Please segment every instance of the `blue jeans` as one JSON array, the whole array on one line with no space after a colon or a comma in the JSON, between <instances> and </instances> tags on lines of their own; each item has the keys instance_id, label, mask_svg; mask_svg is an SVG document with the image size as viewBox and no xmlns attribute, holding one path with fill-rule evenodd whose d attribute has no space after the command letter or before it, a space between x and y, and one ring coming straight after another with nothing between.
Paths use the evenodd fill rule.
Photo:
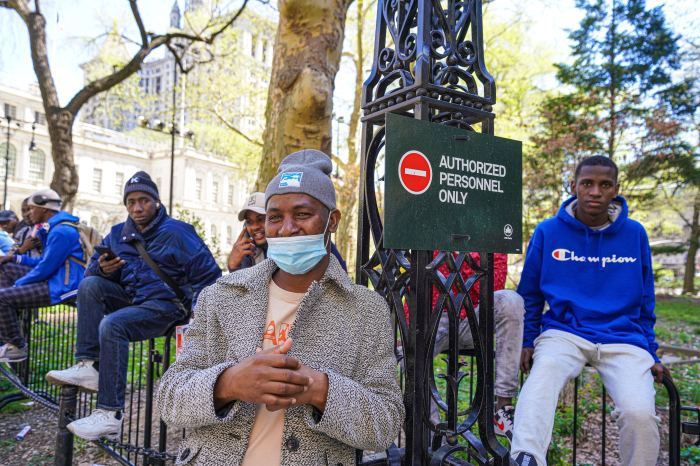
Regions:
<instances>
[{"instance_id":1,"label":"blue jeans","mask_svg":"<svg viewBox=\"0 0 700 466\"><path fill-rule=\"evenodd\" d=\"M79 287L77 300L78 316L76 351L76 360L99 360L99 387L97 408L119 410L124 408L125 389L129 354L129 342L145 340L162 336L173 323L186 317L174 302L166 300L151 300L138 305L131 305L130 299L123 287L116 283L99 276L91 276L83 279Z\"/></svg>"}]
</instances>

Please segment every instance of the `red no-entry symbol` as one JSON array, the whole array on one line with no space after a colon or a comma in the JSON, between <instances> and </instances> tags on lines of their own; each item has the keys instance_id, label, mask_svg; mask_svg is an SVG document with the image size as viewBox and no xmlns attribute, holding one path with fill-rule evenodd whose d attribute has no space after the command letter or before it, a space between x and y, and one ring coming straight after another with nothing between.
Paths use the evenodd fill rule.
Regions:
<instances>
[{"instance_id":1,"label":"red no-entry symbol","mask_svg":"<svg viewBox=\"0 0 700 466\"><path fill-rule=\"evenodd\" d=\"M411 194L423 194L429 187L432 180L432 169L429 161L425 155L418 151L409 151L402 156L399 163L399 178L404 188Z\"/></svg>"}]
</instances>

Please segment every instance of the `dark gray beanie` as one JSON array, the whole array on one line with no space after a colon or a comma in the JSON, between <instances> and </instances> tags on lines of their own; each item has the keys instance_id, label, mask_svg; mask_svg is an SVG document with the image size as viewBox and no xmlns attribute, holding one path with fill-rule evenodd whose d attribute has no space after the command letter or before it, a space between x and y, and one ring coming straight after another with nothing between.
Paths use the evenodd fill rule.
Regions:
<instances>
[{"instance_id":1,"label":"dark gray beanie","mask_svg":"<svg viewBox=\"0 0 700 466\"><path fill-rule=\"evenodd\" d=\"M123 197L123 203L126 204L126 197L132 192L138 191L147 193L157 201L160 201L157 185L151 179L150 175L143 171L138 171L126 182Z\"/></svg>"},{"instance_id":2,"label":"dark gray beanie","mask_svg":"<svg viewBox=\"0 0 700 466\"><path fill-rule=\"evenodd\" d=\"M269 183L265 192L265 206L273 195L295 193L303 193L315 198L331 210L336 209L336 196L335 189L330 177L332 170L331 159L324 153L318 150L306 149L288 155L280 164L277 176Z\"/></svg>"}]
</instances>

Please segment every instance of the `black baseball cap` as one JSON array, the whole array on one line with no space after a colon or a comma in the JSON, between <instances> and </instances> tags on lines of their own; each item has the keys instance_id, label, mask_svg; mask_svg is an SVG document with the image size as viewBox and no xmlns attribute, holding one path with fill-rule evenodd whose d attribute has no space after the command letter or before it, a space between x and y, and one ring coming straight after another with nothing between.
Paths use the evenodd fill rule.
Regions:
<instances>
[{"instance_id":1,"label":"black baseball cap","mask_svg":"<svg viewBox=\"0 0 700 466\"><path fill-rule=\"evenodd\" d=\"M14 211L10 210L1 210L0 213L0 222L6 222L12 220L17 220L18 218Z\"/></svg>"}]
</instances>

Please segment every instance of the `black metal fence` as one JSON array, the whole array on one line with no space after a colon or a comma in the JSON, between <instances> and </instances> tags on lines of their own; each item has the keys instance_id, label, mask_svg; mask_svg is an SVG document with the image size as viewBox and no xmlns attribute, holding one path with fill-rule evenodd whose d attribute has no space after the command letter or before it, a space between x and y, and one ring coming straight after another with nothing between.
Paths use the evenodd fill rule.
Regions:
<instances>
[{"instance_id":1,"label":"black metal fence","mask_svg":"<svg viewBox=\"0 0 700 466\"><path fill-rule=\"evenodd\" d=\"M76 337L77 311L74 306L63 304L51 307L22 311L22 330L29 344L29 358L20 364L0 365L0 372L19 389L19 393L10 394L0 400L0 409L10 402L25 398L30 398L57 414L58 428L56 451L56 464L71 464L72 452L72 436L65 426L73 420L90 414L96 403L96 395L79 392L73 387L57 387L45 381L45 374L50 370L67 368L74 364L74 346ZM122 432L117 441L101 440L98 445L122 464L163 464L174 461L175 456L167 451L169 440L182 438L182 432L170 432L154 411L153 403L155 383L175 358L174 339L171 332L165 337L131 344L127 377L126 402ZM177 443L170 441L170 447L177 449Z\"/></svg>"},{"instance_id":2,"label":"black metal fence","mask_svg":"<svg viewBox=\"0 0 700 466\"><path fill-rule=\"evenodd\" d=\"M27 397L56 413L58 430L55 456L56 464L71 464L73 440L65 426L74 419L88 415L94 407L97 398L90 394L80 393L73 387L60 388L47 383L44 377L48 370L66 368L73 364L73 351L76 333L77 312L74 306L60 305L54 307L28 310L22 312L22 326L30 346L29 358L21 364L0 365L0 372L21 391L0 399L0 409L10 402ZM174 462L179 440L185 435L182 431L169 431L157 416L152 403L155 385L158 379L174 359L174 338L169 336L153 340L132 343L127 381L125 419L119 441L98 441L99 446L124 465L153 464L161 465ZM552 464L564 462L575 465L581 458L581 442L594 440L582 433L582 423L588 417L594 416L595 435L600 435L600 453L592 460L588 451L586 461L604 466L611 456L605 440L609 433L609 407L603 386L591 384L578 378L572 385L571 393L562 395L562 403L558 415L567 428L566 446L552 445L549 452ZM667 433L661 445L670 465L679 465L682 435L698 435L698 408L682 408L678 392L671 379L663 381L668 395L668 406L659 406L659 411L665 411L663 431ZM462 376L460 387L453 394L459 409L456 415L465 414L476 398L476 359L470 352L462 352L457 360ZM434 449L446 451L462 448L461 455L445 454L445 464L469 464L485 452L475 450L465 438L475 434L465 429L441 446L442 433L438 428L432 439ZM362 465L381 464L400 464L405 454L405 444L400 440L396 447L385 453L364 455ZM447 399L449 367L438 358L434 370L434 397ZM580 393L584 384L597 390L595 408L590 410L590 392L583 402ZM681 416L684 410L689 418L683 424Z\"/></svg>"}]
</instances>

